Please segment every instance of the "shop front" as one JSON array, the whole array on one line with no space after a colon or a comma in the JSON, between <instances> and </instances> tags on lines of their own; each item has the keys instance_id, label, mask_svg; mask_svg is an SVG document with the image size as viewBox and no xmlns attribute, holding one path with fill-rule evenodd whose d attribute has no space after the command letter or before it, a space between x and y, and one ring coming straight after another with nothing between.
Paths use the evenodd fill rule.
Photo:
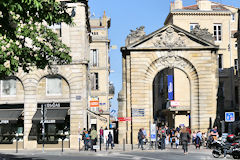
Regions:
<instances>
[{"instance_id":1,"label":"shop front","mask_svg":"<svg viewBox=\"0 0 240 160\"><path fill-rule=\"evenodd\" d=\"M37 110L32 120L34 126L36 130L36 139L38 144L38 148L41 148L43 143L44 143L46 148L61 148L63 144L64 149L65 148L69 148L70 144L69 138L70 128L70 118L69 113L70 103L56 103L52 102L54 103L38 103L37 106Z\"/></svg>"},{"instance_id":2,"label":"shop front","mask_svg":"<svg viewBox=\"0 0 240 160\"><path fill-rule=\"evenodd\" d=\"M5 105L0 105L0 149L13 149L16 147L16 143L18 140L18 148L23 148L23 124L23 116L22 116L24 105L22 104L3 104Z\"/></svg>"}]
</instances>

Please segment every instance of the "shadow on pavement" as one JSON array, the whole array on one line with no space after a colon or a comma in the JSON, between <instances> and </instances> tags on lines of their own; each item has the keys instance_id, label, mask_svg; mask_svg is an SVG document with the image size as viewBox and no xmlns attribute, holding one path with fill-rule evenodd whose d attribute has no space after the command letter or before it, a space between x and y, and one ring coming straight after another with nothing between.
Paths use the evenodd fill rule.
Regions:
<instances>
[{"instance_id":1,"label":"shadow on pavement","mask_svg":"<svg viewBox=\"0 0 240 160\"><path fill-rule=\"evenodd\" d=\"M41 158L35 157L26 157L19 155L4 154L0 154L0 160L46 160Z\"/></svg>"}]
</instances>

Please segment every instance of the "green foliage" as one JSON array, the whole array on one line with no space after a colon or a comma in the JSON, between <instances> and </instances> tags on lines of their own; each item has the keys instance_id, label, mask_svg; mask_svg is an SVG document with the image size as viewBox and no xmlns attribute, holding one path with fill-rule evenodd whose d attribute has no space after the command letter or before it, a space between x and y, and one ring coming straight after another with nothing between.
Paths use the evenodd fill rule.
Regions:
<instances>
[{"instance_id":1,"label":"green foliage","mask_svg":"<svg viewBox=\"0 0 240 160\"><path fill-rule=\"evenodd\" d=\"M56 33L53 32L48 26L63 22L67 24L72 24L72 20L71 16L67 12L67 6L63 3L56 2L55 0L1 0L0 3L0 77L12 75L18 71L20 67L23 71L28 72L35 66L38 68L43 69L47 66L51 66L53 64L67 64L71 62L70 49L64 44L59 39Z\"/></svg>"}]
</instances>

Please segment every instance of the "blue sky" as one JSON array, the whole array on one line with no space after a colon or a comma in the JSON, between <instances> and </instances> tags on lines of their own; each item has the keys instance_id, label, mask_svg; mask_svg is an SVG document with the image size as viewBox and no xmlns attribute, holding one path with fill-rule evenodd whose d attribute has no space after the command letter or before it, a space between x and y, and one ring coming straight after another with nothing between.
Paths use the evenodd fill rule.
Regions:
<instances>
[{"instance_id":1,"label":"blue sky","mask_svg":"<svg viewBox=\"0 0 240 160\"><path fill-rule=\"evenodd\" d=\"M111 18L111 26L109 32L109 37L112 45L116 45L118 49L110 49L110 56L111 68L114 72L110 73L110 81L114 82L115 90L115 95L112 101L112 109L117 110L118 106L117 99L118 93L122 87L122 64L121 53L120 48L125 45L125 40L126 36L130 33L130 29L134 30L141 25L145 26L145 30L146 34L149 34L162 27L163 27L165 18L166 18L169 12L170 6L170 1L174 0L89 0L90 12L95 15L96 18L101 17L105 10L107 16ZM240 8L240 0L212 0L212 1L234 6ZM195 4L196 0L183 0L183 5L186 6Z\"/></svg>"}]
</instances>

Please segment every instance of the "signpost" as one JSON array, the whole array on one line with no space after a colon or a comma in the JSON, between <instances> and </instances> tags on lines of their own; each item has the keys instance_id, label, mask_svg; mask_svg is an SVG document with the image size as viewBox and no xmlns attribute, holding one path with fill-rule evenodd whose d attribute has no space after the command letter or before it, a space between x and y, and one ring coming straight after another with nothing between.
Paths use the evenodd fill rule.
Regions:
<instances>
[{"instance_id":1,"label":"signpost","mask_svg":"<svg viewBox=\"0 0 240 160\"><path fill-rule=\"evenodd\" d=\"M151 124L151 141L156 141L156 124Z\"/></svg>"},{"instance_id":2,"label":"signpost","mask_svg":"<svg viewBox=\"0 0 240 160\"><path fill-rule=\"evenodd\" d=\"M235 120L235 113L233 112L225 112L225 122L234 122Z\"/></svg>"},{"instance_id":3,"label":"signpost","mask_svg":"<svg viewBox=\"0 0 240 160\"><path fill-rule=\"evenodd\" d=\"M46 111L46 106L42 104L41 106L42 120L42 150L44 153L44 147L45 133L45 123L46 115L47 109Z\"/></svg>"}]
</instances>

